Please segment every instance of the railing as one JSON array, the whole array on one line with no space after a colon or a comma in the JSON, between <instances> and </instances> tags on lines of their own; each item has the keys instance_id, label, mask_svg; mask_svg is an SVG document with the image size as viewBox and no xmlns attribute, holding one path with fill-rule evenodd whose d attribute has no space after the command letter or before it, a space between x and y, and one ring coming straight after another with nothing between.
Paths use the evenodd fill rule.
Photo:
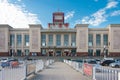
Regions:
<instances>
[{"instance_id":1,"label":"railing","mask_svg":"<svg viewBox=\"0 0 120 80\"><path fill-rule=\"evenodd\" d=\"M41 60L36 60L32 61L26 61L22 64L21 64L17 67L16 68L8 67L2 68L0 71L0 80L26 80L29 75L39 72L39 71L44 69L45 67L46 66L46 67L53 63L55 61L53 60L49 60L45 61ZM45 65L46 63L47 65Z\"/></svg>"},{"instance_id":2,"label":"railing","mask_svg":"<svg viewBox=\"0 0 120 80\"><path fill-rule=\"evenodd\" d=\"M26 76L25 73L26 75L26 67L23 65L18 66L20 67L14 68L9 67L3 68L2 69L0 72L0 80L24 80Z\"/></svg>"},{"instance_id":3,"label":"railing","mask_svg":"<svg viewBox=\"0 0 120 80\"><path fill-rule=\"evenodd\" d=\"M86 63L79 62L68 60L64 60L64 63L68 64L70 66L77 71L81 72L82 74L87 76L91 78L89 79L96 80L120 80L120 69L117 69L113 68L115 69L107 67L101 67L103 66L100 67L94 66L90 64Z\"/></svg>"},{"instance_id":4,"label":"railing","mask_svg":"<svg viewBox=\"0 0 120 80\"><path fill-rule=\"evenodd\" d=\"M99 67L100 71L97 70L97 69L96 67L94 71L96 72L95 73L94 76L95 80L120 80L120 69L115 69L102 67L100 69Z\"/></svg>"}]
</instances>

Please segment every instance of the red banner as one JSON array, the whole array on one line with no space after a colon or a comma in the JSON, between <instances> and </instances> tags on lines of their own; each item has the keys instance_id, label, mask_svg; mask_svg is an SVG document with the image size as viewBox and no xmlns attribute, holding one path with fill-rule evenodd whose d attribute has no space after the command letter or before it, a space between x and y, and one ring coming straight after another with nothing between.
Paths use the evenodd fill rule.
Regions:
<instances>
[{"instance_id":1,"label":"red banner","mask_svg":"<svg viewBox=\"0 0 120 80\"><path fill-rule=\"evenodd\" d=\"M85 63L84 65L84 69L83 67L84 71L83 69L85 75L90 76L92 76L93 70L93 66L90 64Z\"/></svg>"}]
</instances>

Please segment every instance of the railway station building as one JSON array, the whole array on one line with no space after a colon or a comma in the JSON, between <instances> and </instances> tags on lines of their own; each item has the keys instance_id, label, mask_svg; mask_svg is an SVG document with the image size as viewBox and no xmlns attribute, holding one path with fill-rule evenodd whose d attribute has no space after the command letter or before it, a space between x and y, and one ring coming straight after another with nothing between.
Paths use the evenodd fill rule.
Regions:
<instances>
[{"instance_id":1,"label":"railway station building","mask_svg":"<svg viewBox=\"0 0 120 80\"><path fill-rule=\"evenodd\" d=\"M29 24L29 28L13 28L13 27L6 24L0 24L0 56L24 56L28 55L33 56L104 56L102 55L109 56L120 56L120 24L111 24L107 26L104 28L89 28L89 24L76 24L75 27L71 28L70 29L69 23L65 23L64 18L64 13L62 12L54 12L53 14L53 18L52 23L48 23L48 28L43 28L41 24Z\"/></svg>"}]
</instances>

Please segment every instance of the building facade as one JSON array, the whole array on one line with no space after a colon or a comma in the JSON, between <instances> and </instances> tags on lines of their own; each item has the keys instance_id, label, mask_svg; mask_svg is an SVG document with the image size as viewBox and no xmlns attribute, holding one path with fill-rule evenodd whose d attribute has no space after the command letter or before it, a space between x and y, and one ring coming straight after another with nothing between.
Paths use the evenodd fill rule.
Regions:
<instances>
[{"instance_id":1,"label":"building facade","mask_svg":"<svg viewBox=\"0 0 120 80\"><path fill-rule=\"evenodd\" d=\"M69 28L69 23L65 23L64 20L64 13L62 12L56 12L54 13L53 14L53 21L52 23L48 23L48 28L46 29L43 28L42 25L38 24L29 24L29 28L24 28L20 29L16 28L12 28L11 26L5 24L1 25L0 26L0 56L24 56L28 55L33 56L104 56L120 56L120 24L111 24L109 25L105 28L88 28L89 25L87 24L76 24L74 28Z\"/></svg>"}]
</instances>

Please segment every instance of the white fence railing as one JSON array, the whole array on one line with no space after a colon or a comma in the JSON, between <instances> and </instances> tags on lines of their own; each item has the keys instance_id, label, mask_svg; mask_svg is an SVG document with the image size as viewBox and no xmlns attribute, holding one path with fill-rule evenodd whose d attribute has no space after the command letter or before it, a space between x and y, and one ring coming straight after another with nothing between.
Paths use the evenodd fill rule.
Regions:
<instances>
[{"instance_id":1,"label":"white fence railing","mask_svg":"<svg viewBox=\"0 0 120 80\"><path fill-rule=\"evenodd\" d=\"M97 71L97 68L96 68L94 76L95 78L95 80L120 80L119 73L120 75L120 69L114 69L110 68L110 69L102 67L101 66L100 71Z\"/></svg>"},{"instance_id":2,"label":"white fence railing","mask_svg":"<svg viewBox=\"0 0 120 80\"><path fill-rule=\"evenodd\" d=\"M64 63L68 64L70 66L77 71L78 71L85 75L89 77L93 80L120 80L120 69L114 69L116 68L112 69L107 67L106 69L106 67L102 67L101 65L101 67L97 67L93 66L90 64L78 62L69 60L64 60Z\"/></svg>"},{"instance_id":3,"label":"white fence railing","mask_svg":"<svg viewBox=\"0 0 120 80\"><path fill-rule=\"evenodd\" d=\"M53 60L49 60L45 61L41 60L35 60L33 61L25 61L25 63L24 64L20 64L19 67L14 68L10 67L6 67L1 69L0 72L0 80L26 80L28 76L34 73L38 73L37 72L44 69L45 67L46 65L46 67L53 63L55 61Z\"/></svg>"},{"instance_id":4,"label":"white fence railing","mask_svg":"<svg viewBox=\"0 0 120 80\"><path fill-rule=\"evenodd\" d=\"M25 73L26 75L26 67L23 65L20 66L16 68L12 68L10 67L2 68L2 70L0 72L0 80L24 80L26 76Z\"/></svg>"}]
</instances>

